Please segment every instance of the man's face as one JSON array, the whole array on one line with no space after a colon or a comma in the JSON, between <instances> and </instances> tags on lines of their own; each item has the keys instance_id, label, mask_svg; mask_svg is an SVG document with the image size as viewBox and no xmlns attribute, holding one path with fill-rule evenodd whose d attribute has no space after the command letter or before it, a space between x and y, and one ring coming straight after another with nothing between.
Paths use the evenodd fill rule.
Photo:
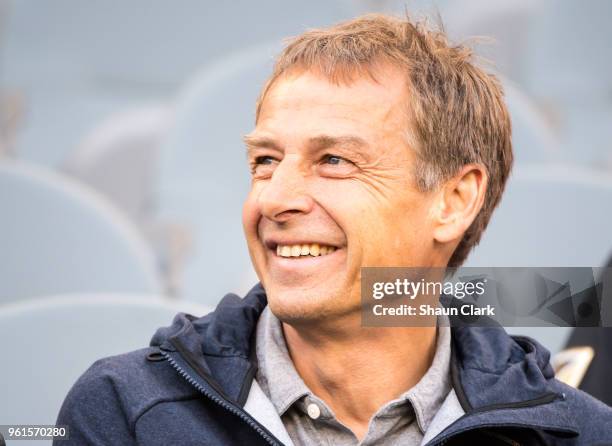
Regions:
<instances>
[{"instance_id":1,"label":"man's face","mask_svg":"<svg viewBox=\"0 0 612 446\"><path fill-rule=\"evenodd\" d=\"M252 261L266 291L271 309L281 320L298 322L355 313L360 307L360 268L367 266L428 266L432 264L433 238L431 232L431 216L432 196L416 190L413 176L414 154L407 145L407 92L405 76L394 68L388 67L377 74L378 83L367 77L358 78L349 85L336 85L315 73L307 71L281 76L265 96L255 130L245 137L252 174L252 188L243 208L243 223Z\"/></svg>"}]
</instances>

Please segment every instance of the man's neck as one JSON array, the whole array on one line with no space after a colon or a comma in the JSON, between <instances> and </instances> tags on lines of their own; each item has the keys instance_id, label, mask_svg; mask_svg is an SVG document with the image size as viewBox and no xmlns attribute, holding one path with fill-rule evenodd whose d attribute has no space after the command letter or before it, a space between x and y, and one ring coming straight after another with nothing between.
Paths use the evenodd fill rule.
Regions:
<instances>
[{"instance_id":1,"label":"man's neck","mask_svg":"<svg viewBox=\"0 0 612 446\"><path fill-rule=\"evenodd\" d=\"M362 327L357 317L351 324L344 323L342 337L315 326L297 327L283 323L283 329L288 349L297 372L312 392L326 402L339 420L353 431L360 440L367 432L369 421L376 411L386 403L398 397L418 383L431 365L436 349L436 326L426 327L380 327L370 328Z\"/></svg>"}]
</instances>

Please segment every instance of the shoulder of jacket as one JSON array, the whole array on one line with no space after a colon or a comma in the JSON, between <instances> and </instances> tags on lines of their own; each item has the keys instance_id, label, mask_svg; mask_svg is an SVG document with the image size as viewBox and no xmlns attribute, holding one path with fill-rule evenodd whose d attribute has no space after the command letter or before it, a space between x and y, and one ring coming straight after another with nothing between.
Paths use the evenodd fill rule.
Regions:
<instances>
[{"instance_id":1,"label":"shoulder of jacket","mask_svg":"<svg viewBox=\"0 0 612 446\"><path fill-rule=\"evenodd\" d=\"M72 388L67 398L79 403L82 407L94 407L98 404L105 404L115 406L125 414L128 419L128 423L133 425L141 414L160 402L169 402L183 400L191 397L195 398L199 396L198 391L179 375L168 362L159 356L157 347L149 347L122 354L103 358L96 361L81 375ZM153 354L153 359L149 356Z\"/></svg>"},{"instance_id":2,"label":"shoulder of jacket","mask_svg":"<svg viewBox=\"0 0 612 446\"><path fill-rule=\"evenodd\" d=\"M572 387L555 379L550 381L554 390L563 395L574 422L577 424L582 436L593 436L592 441L612 441L612 408L604 403L583 391Z\"/></svg>"}]
</instances>

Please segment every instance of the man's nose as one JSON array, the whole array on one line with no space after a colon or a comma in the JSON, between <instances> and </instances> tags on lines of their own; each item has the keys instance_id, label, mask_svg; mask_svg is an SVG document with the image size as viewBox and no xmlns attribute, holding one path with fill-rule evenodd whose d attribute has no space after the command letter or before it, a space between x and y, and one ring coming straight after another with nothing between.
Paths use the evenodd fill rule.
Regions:
<instances>
[{"instance_id":1,"label":"man's nose","mask_svg":"<svg viewBox=\"0 0 612 446\"><path fill-rule=\"evenodd\" d=\"M278 165L275 169L270 179L263 188L258 200L262 215L276 222L284 222L296 215L308 213L312 210L314 203L313 199L308 193L306 185L306 173L300 165L299 159L287 155Z\"/></svg>"}]
</instances>

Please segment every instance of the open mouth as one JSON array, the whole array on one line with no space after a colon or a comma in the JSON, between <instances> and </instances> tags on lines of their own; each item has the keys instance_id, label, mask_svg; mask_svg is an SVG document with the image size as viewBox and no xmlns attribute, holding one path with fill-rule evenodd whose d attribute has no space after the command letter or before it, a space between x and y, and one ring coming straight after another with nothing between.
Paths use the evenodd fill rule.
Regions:
<instances>
[{"instance_id":1,"label":"open mouth","mask_svg":"<svg viewBox=\"0 0 612 446\"><path fill-rule=\"evenodd\" d=\"M268 240L264 241L268 257L271 277L279 283L288 286L294 286L302 280L311 281L318 277L320 279L332 273L342 266L344 259L345 245L339 246L303 239Z\"/></svg>"},{"instance_id":2,"label":"open mouth","mask_svg":"<svg viewBox=\"0 0 612 446\"><path fill-rule=\"evenodd\" d=\"M291 258L308 257L315 257L324 256L332 253L337 249L335 246L325 245L317 243L311 243L307 244L299 244L285 245L277 244L275 248L276 255L279 257Z\"/></svg>"}]
</instances>

